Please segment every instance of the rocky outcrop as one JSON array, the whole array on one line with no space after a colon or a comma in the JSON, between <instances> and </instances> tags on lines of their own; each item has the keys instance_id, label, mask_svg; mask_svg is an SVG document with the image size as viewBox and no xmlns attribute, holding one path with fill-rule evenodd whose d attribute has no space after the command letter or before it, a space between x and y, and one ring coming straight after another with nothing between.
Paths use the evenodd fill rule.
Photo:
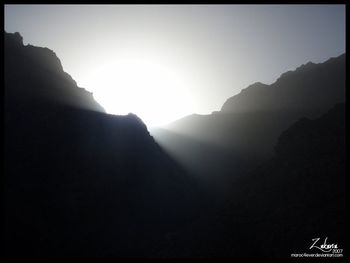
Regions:
<instances>
[{"instance_id":1,"label":"rocky outcrop","mask_svg":"<svg viewBox=\"0 0 350 263\"><path fill-rule=\"evenodd\" d=\"M36 101L36 103L46 103L46 102L64 105L93 111L104 112L104 110L94 99L92 93L78 87L76 83L69 74L64 71L60 61L54 52L47 48L36 47L31 45L23 45L23 39L19 33L10 34L5 32L4 39L4 52L5 66L4 70L5 84L5 105L10 105L14 101L21 104Z\"/></svg>"},{"instance_id":2,"label":"rocky outcrop","mask_svg":"<svg viewBox=\"0 0 350 263\"><path fill-rule=\"evenodd\" d=\"M197 184L187 175L185 171L162 150L152 138L143 122L135 115L117 116L105 114L89 92L77 87L74 80L64 72L58 59L51 50L37 47L23 46L19 34L5 34L5 101L4 128L5 135L4 206L3 227L4 225L5 256L16 257L136 257L152 256L161 248L163 240L168 234L181 228L183 224L195 216L198 212L200 191Z\"/></svg>"},{"instance_id":3,"label":"rocky outcrop","mask_svg":"<svg viewBox=\"0 0 350 263\"><path fill-rule=\"evenodd\" d=\"M295 110L312 111L318 110L320 112L327 110L337 103L345 102L345 54L338 57L329 59L325 62L317 64L310 62L299 67L296 70L287 72L281 75L276 82L270 85L266 85L261 83L256 83L243 90L238 94L228 99L223 105L221 111L225 113L271 112L272 111L291 111Z\"/></svg>"}]
</instances>

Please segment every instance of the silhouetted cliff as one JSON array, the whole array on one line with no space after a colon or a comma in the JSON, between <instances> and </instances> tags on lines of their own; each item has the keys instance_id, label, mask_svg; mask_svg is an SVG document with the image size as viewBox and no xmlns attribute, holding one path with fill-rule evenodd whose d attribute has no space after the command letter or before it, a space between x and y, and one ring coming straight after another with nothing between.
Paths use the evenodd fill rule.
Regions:
<instances>
[{"instance_id":1,"label":"silhouetted cliff","mask_svg":"<svg viewBox=\"0 0 350 263\"><path fill-rule=\"evenodd\" d=\"M226 237L233 242L229 232L239 228L239 223L233 224L238 217L246 216L246 221L241 223L253 241L248 244L256 246L256 251L260 251L262 256L271 257L289 257L291 253L317 253L317 250L309 250L313 238L319 237L324 240L328 236L328 241L336 243L343 249L346 244L346 158L346 133L345 104L338 104L318 119L312 120L304 118L296 122L281 135L276 146L276 157L256 168L250 173L236 181L232 186L231 197L221 219L225 222L226 229L230 229ZM251 225L247 224L251 219Z\"/></svg>"},{"instance_id":2,"label":"silhouetted cliff","mask_svg":"<svg viewBox=\"0 0 350 263\"><path fill-rule=\"evenodd\" d=\"M64 73L57 57L50 50L31 46L23 46L19 34L5 34L5 158L4 187L4 225L5 255L12 257L49 256L55 257L75 256L92 257L105 256L128 257L151 256L157 251L168 234L178 230L186 221L198 215L200 191L197 184L158 146L149 134L145 125L136 115L118 116L104 114L89 92L79 88L68 74Z\"/></svg>"},{"instance_id":3,"label":"silhouetted cliff","mask_svg":"<svg viewBox=\"0 0 350 263\"><path fill-rule=\"evenodd\" d=\"M338 57L329 59L325 62L317 64L310 62L297 68L296 70L287 72L281 75L276 82L270 85L266 85L261 83L256 83L242 90L239 94L232 97L227 100L222 107L221 112L238 113L256 112L291 111L295 110L312 111L318 110L322 113L337 103L344 102L345 96L345 54Z\"/></svg>"},{"instance_id":4,"label":"silhouetted cliff","mask_svg":"<svg viewBox=\"0 0 350 263\"><path fill-rule=\"evenodd\" d=\"M3 255L13 257L176 257L223 258L248 257L290 257L290 253L302 253L307 251L313 238L326 237L344 249L345 233L345 103L345 75L345 55L317 64L309 63L293 71L285 73L272 85L255 83L226 102L221 111L210 115L191 115L169 125L163 130L153 131L160 147L150 135L145 125L136 115L118 116L105 114L90 93L78 87L73 79L63 71L61 64L53 52L47 49L23 45L20 34L5 34L5 46L4 183L3 238L5 242ZM175 162L167 153L176 158L184 167Z\"/></svg>"},{"instance_id":5,"label":"silhouetted cliff","mask_svg":"<svg viewBox=\"0 0 350 263\"><path fill-rule=\"evenodd\" d=\"M269 86L258 82L242 90L239 94L228 99L220 111L209 115L190 115L168 125L163 129L154 130L155 137L160 143L171 148L176 156L183 159L183 163L189 163L194 170L222 183L224 177L230 179L239 175L243 162L248 161L245 165L248 169L257 162L269 159L274 155L274 147L277 143L279 135L300 118L318 118L336 104L345 101L345 54L336 58L332 58L323 63L316 64L308 63L292 71L285 73L274 83ZM198 143L194 144L185 142L190 138L195 138ZM198 153L187 159L187 152ZM201 154L203 146L206 150L205 154ZM236 166L239 159L240 167Z\"/></svg>"},{"instance_id":6,"label":"silhouetted cliff","mask_svg":"<svg viewBox=\"0 0 350 263\"><path fill-rule=\"evenodd\" d=\"M60 61L52 50L45 48L37 47L30 45L23 46L23 40L19 33L10 34L5 32L4 39L4 54L5 66L4 70L5 84L5 106L12 104L12 99L22 104L26 102L35 103L49 102L83 109L104 112L104 110L93 98L92 94L84 89L78 87L76 83L68 73L64 72Z\"/></svg>"},{"instance_id":7,"label":"silhouetted cliff","mask_svg":"<svg viewBox=\"0 0 350 263\"><path fill-rule=\"evenodd\" d=\"M321 238L322 242L328 236L328 243L335 243L343 250L346 246L346 161L345 104L338 104L328 112L316 120L302 119L296 122L281 135L276 146L276 156L262 164L254 168L231 184L230 193L227 197L226 204L207 220L203 220L192 226L192 238L188 241L180 237L172 242L174 247L180 246L184 248L178 252L185 257L218 258L290 258L291 253L320 253L318 249L310 250L314 238Z\"/></svg>"}]
</instances>

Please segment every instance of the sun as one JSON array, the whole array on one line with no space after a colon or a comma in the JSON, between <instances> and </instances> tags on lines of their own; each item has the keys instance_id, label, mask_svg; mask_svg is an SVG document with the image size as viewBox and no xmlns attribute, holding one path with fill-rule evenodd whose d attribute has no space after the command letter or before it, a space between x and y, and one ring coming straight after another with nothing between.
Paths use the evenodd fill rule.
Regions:
<instances>
[{"instance_id":1,"label":"sun","mask_svg":"<svg viewBox=\"0 0 350 263\"><path fill-rule=\"evenodd\" d=\"M88 78L86 82L86 88L93 92L95 99L106 109L107 113L119 115L125 115L129 113L133 113L139 116L147 126L151 127L160 126L169 122L173 121L193 112L193 107L186 80L182 78L177 72L163 64L151 59L132 57L127 58L112 58L102 63L95 70Z\"/></svg>"}]
</instances>

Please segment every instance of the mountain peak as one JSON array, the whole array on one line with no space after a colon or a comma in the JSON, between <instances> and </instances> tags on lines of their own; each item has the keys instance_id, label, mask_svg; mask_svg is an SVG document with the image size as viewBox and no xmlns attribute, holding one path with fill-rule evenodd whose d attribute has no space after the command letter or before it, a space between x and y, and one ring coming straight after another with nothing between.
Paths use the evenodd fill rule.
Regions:
<instances>
[{"instance_id":1,"label":"mountain peak","mask_svg":"<svg viewBox=\"0 0 350 263\"><path fill-rule=\"evenodd\" d=\"M321 67L326 65L326 66L334 62L335 63L341 63L341 61L345 59L345 53L341 55L336 57L332 57L323 62L319 63L315 63L311 61L301 65L294 70L290 70L286 72L281 74L280 76L276 81L276 82L281 81L287 81L287 79L289 76L293 76L296 74L308 73L308 70L312 70L316 68L317 67L321 66Z\"/></svg>"},{"instance_id":2,"label":"mountain peak","mask_svg":"<svg viewBox=\"0 0 350 263\"><path fill-rule=\"evenodd\" d=\"M23 46L23 38L19 32L11 33L7 33L5 30L5 44L8 43L15 46Z\"/></svg>"},{"instance_id":3,"label":"mountain peak","mask_svg":"<svg viewBox=\"0 0 350 263\"><path fill-rule=\"evenodd\" d=\"M248 87L241 90L241 93L246 93L248 91L254 90L267 87L268 85L265 84L260 82L256 82L252 84L248 86Z\"/></svg>"},{"instance_id":4,"label":"mountain peak","mask_svg":"<svg viewBox=\"0 0 350 263\"><path fill-rule=\"evenodd\" d=\"M6 101L16 100L17 102L21 101L21 103L34 101L48 103L56 103L89 110L104 112L104 110L94 99L91 92L77 86L77 84L69 74L64 71L61 62L53 50L46 48L38 47L30 45L23 45L23 38L18 32L14 33L7 33L5 30L4 44L5 50L4 54L5 66L5 91ZM18 105L18 103L10 103L7 105Z\"/></svg>"},{"instance_id":5,"label":"mountain peak","mask_svg":"<svg viewBox=\"0 0 350 263\"><path fill-rule=\"evenodd\" d=\"M292 71L284 72L272 85L267 85L257 82L244 89L238 94L228 99L222 107L221 111L233 113L244 112L275 111L280 111L285 109L294 110L300 110L308 108L319 109L328 109L336 103L340 103L344 100L345 90L345 54L335 58L331 58L325 62L316 64L312 62L304 64Z\"/></svg>"}]
</instances>

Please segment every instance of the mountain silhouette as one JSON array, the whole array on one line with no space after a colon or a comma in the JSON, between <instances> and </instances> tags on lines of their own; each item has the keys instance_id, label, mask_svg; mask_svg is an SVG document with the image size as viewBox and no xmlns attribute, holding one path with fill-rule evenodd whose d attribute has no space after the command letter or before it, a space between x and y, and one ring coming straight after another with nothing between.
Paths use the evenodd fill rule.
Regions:
<instances>
[{"instance_id":1,"label":"mountain silhouette","mask_svg":"<svg viewBox=\"0 0 350 263\"><path fill-rule=\"evenodd\" d=\"M5 33L5 157L4 186L4 255L18 257L139 257L153 255L161 245L165 237L179 228L186 222L198 214L202 192L196 182L156 144L141 119L133 114L122 116L109 115L103 112L103 108L93 99L92 94L76 86L75 81L63 70L60 62L53 52L48 49L23 45L21 36L17 33L13 34Z\"/></svg>"},{"instance_id":2,"label":"mountain silhouette","mask_svg":"<svg viewBox=\"0 0 350 263\"><path fill-rule=\"evenodd\" d=\"M328 238L329 242L333 242L343 249L346 244L346 136L345 103L336 105L319 118L313 120L305 118L299 120L280 135L276 147L276 155L267 161L255 167L249 172L235 180L230 186L230 190L224 205L214 214L192 226L191 230L192 238L186 241L181 234L178 239L173 240L173 247L184 247L177 252L184 257L217 258L290 258L291 253L321 253L316 250L309 250L314 238Z\"/></svg>"},{"instance_id":3,"label":"mountain silhouette","mask_svg":"<svg viewBox=\"0 0 350 263\"><path fill-rule=\"evenodd\" d=\"M330 59L322 63L316 64L310 62L299 67L293 71L289 71L283 74L273 84L269 85L260 83L256 83L244 89L238 94L228 99L221 108L221 112L237 113L283 111L318 111L322 114L336 104L344 101L345 95L345 54L338 57Z\"/></svg>"},{"instance_id":4,"label":"mountain silhouette","mask_svg":"<svg viewBox=\"0 0 350 263\"><path fill-rule=\"evenodd\" d=\"M268 85L257 82L244 89L238 94L230 98L225 102L220 111L207 115L201 115L195 114L187 116L153 132L159 143L172 150L178 158L182 158L185 165L189 161L192 169L199 174L206 174L206 177L210 178L225 186L227 181L236 177L241 173L242 165L248 169L255 164L273 157L275 146L281 133L300 118L318 118L336 104L345 102L345 54L338 57L330 59L323 63L315 64L311 62L301 66L295 70L282 74L275 83ZM194 144L185 143L188 138L194 138L200 143ZM188 152L195 152L199 154L192 155L190 161L186 156ZM206 148L205 154L200 154L202 147ZM222 171L219 176L217 171Z\"/></svg>"},{"instance_id":5,"label":"mountain silhouette","mask_svg":"<svg viewBox=\"0 0 350 263\"><path fill-rule=\"evenodd\" d=\"M31 45L24 46L22 36L18 33L11 34L5 32L4 39L4 55L5 65L4 69L5 83L5 87L12 87L10 88L5 88L5 103L11 104L12 100L21 101L21 105L26 102L33 103L51 103L101 112L105 111L93 98L92 94L84 89L78 87L76 83L68 73L64 72L60 61L54 52L47 48L36 47Z\"/></svg>"},{"instance_id":6,"label":"mountain silhouette","mask_svg":"<svg viewBox=\"0 0 350 263\"><path fill-rule=\"evenodd\" d=\"M237 225L232 224L234 219L243 215L254 220L250 227L245 222L241 222L250 228L251 237L256 236L256 251L261 251L262 255L268 257L287 257L294 251L302 250L307 251L313 238L319 237L323 239L327 236L341 247L345 247L346 211L346 143L345 145L346 135L345 103L336 105L319 118L313 120L306 118L300 119L282 133L275 148L276 156L255 169L248 175L239 179L232 187L230 200L221 219L225 222L227 229L236 229ZM228 233L227 238L233 242Z\"/></svg>"},{"instance_id":7,"label":"mountain silhouette","mask_svg":"<svg viewBox=\"0 0 350 263\"><path fill-rule=\"evenodd\" d=\"M346 159L345 140L345 54L320 64L309 63L283 74L275 83L268 85L257 82L227 100L219 111L209 115L192 114L160 129L151 130L152 136L140 118L133 114L118 116L107 114L88 91L77 86L76 82L66 73L54 52L46 48L24 45L20 33L5 33L4 46L5 55L4 60L4 151L3 224L4 256L19 258L235 258L263 257L268 258L290 257L291 253L307 253L313 238L329 237L330 242L345 246L345 192Z\"/></svg>"}]
</instances>

